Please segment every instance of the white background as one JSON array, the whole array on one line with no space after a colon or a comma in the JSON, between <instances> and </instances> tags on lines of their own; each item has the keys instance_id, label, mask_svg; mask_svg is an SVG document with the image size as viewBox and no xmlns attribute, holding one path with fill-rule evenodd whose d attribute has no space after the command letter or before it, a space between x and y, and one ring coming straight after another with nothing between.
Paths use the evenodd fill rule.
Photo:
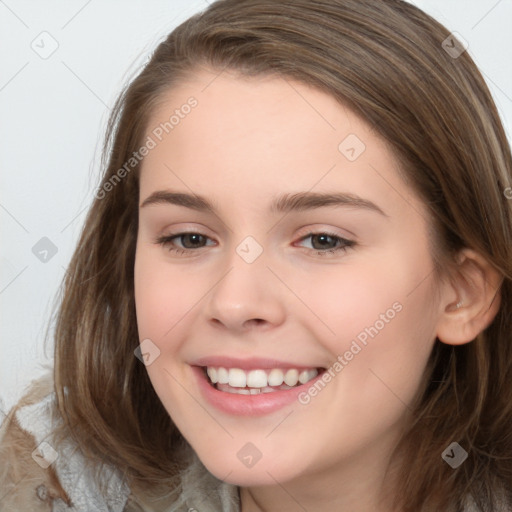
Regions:
<instances>
[{"instance_id":1,"label":"white background","mask_svg":"<svg viewBox=\"0 0 512 512\"><path fill-rule=\"evenodd\" d=\"M29 382L41 375L43 362L51 362L53 346L44 347L44 336L53 302L67 266L99 178L99 159L107 115L123 84L135 73L150 51L178 24L208 5L205 0L136 0L68 0L64 1L0 0L0 223L1 229L0 314L0 415L16 402ZM484 75L497 103L510 140L512 129L512 2L508 0L419 0L414 2L450 29L459 33L469 44L468 50ZM59 250L44 264L32 253L32 248L42 237L48 237ZM44 45L47 50L58 43L58 49L47 59L41 58L30 45ZM45 30L51 36L40 36Z\"/></svg>"}]
</instances>

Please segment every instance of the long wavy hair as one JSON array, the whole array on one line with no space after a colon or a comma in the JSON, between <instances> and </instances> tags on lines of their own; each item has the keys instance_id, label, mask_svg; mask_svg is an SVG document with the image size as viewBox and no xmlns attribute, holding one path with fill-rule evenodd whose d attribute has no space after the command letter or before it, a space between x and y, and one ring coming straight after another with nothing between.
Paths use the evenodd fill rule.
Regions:
<instances>
[{"instance_id":1,"label":"long wavy hair","mask_svg":"<svg viewBox=\"0 0 512 512\"><path fill-rule=\"evenodd\" d=\"M138 227L139 163L126 173L118 172L144 143L149 117L168 90L201 68L236 71L242 76L276 75L321 89L354 111L388 142L400 164L402 176L429 208L433 258L438 279L452 272L455 255L465 246L481 253L503 276L500 309L492 323L471 342L457 347L436 341L415 401L410 423L397 451L404 461L396 495L397 505L406 512L441 510L460 503L468 493L482 510L494 510L493 494L497 488L512 489L512 199L512 161L509 144L489 90L467 51L455 56L444 45L451 32L415 6L399 0L220 0L178 26L156 49L145 66L120 95L111 114L104 149L102 180L62 285L60 306L56 314L54 379L59 409L64 421L62 434L71 432L88 457L120 467L134 486L153 488L176 486L181 469L178 455L187 446L152 387L145 368L133 354L139 343L134 302L134 259ZM456 471L442 461L441 454L451 440L457 440L471 455Z\"/></svg>"}]
</instances>

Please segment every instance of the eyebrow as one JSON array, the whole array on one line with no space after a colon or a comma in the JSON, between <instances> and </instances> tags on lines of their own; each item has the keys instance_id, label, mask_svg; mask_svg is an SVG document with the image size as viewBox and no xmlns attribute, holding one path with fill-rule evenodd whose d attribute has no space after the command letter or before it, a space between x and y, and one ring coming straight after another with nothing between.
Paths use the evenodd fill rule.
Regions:
<instances>
[{"instance_id":1,"label":"eyebrow","mask_svg":"<svg viewBox=\"0 0 512 512\"><path fill-rule=\"evenodd\" d=\"M342 206L363 209L376 212L386 217L389 217L380 207L371 201L353 194L343 193L324 193L300 192L292 194L284 194L274 199L270 206L270 213L286 213L294 211L303 211L332 206ZM160 204L172 204L192 209L197 211L209 213L217 215L215 206L209 200L202 196L195 194L191 194L166 190L162 190L154 192L144 200L140 206L142 208L149 205Z\"/></svg>"}]
</instances>

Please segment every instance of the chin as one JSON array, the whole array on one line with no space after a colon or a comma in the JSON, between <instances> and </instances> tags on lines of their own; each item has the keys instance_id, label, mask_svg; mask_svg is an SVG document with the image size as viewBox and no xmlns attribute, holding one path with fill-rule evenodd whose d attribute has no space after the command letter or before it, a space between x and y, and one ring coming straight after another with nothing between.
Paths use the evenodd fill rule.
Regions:
<instances>
[{"instance_id":1,"label":"chin","mask_svg":"<svg viewBox=\"0 0 512 512\"><path fill-rule=\"evenodd\" d=\"M296 472L290 473L289 468L281 468L273 464L266 463L261 460L256 463L253 467L245 467L237 458L235 464L230 464L227 460L219 461L206 460L200 457L201 461L211 474L224 482L242 487L248 487L272 485L276 485L276 482L283 483L292 479L298 476Z\"/></svg>"}]
</instances>

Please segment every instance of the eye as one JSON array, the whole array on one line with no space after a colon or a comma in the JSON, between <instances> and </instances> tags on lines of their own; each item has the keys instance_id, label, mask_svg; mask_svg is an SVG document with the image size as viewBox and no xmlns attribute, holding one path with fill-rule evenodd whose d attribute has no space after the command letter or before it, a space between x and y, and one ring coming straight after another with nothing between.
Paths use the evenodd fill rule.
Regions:
<instances>
[{"instance_id":1,"label":"eye","mask_svg":"<svg viewBox=\"0 0 512 512\"><path fill-rule=\"evenodd\" d=\"M204 247L203 243L210 238L200 233L192 232L185 232L176 234L158 237L154 242L164 247L168 248L169 252L177 254L185 254L196 249L200 249ZM174 247L174 240L181 240L182 247Z\"/></svg>"},{"instance_id":2,"label":"eye","mask_svg":"<svg viewBox=\"0 0 512 512\"><path fill-rule=\"evenodd\" d=\"M344 238L332 233L326 232L321 232L313 233L311 232L299 240L303 241L311 237L313 244L318 246L313 248L313 250L317 255L324 256L342 251L344 252L356 245L356 242Z\"/></svg>"},{"instance_id":3,"label":"eye","mask_svg":"<svg viewBox=\"0 0 512 512\"><path fill-rule=\"evenodd\" d=\"M170 252L177 255L183 255L205 247L207 242L210 238L200 233L194 232L183 232L181 233L161 236L156 239L155 243L164 247ZM300 239L300 243L310 238L314 245L318 246L311 249L316 255L324 256L342 251L346 251L350 248L356 245L356 242L344 238L332 233L326 232L319 232L315 233L310 233ZM181 246L176 247L176 240L180 241Z\"/></svg>"}]
</instances>

